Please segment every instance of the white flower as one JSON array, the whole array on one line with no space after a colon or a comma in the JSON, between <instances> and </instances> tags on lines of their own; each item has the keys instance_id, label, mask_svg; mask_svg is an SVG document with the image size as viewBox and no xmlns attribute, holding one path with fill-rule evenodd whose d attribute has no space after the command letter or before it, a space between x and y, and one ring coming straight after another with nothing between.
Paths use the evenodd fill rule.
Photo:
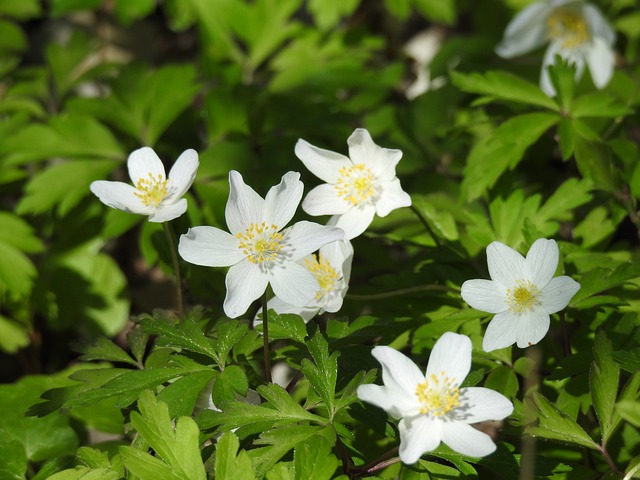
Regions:
<instances>
[{"instance_id":1,"label":"white flower","mask_svg":"<svg viewBox=\"0 0 640 480\"><path fill-rule=\"evenodd\" d=\"M550 314L555 313L566 307L580 287L579 283L567 276L561 276L553 278L558 264L559 251L555 240L539 239L534 242L525 258L516 251L497 241L491 243L487 248L487 260L489 273L492 280L477 279L465 281L462 286L461 296L473 308L483 311L496 314L488 325L483 341L483 349L488 352L497 349L504 348L515 343L522 348L538 343L547 333L550 323Z\"/></svg>"},{"instance_id":2,"label":"white flower","mask_svg":"<svg viewBox=\"0 0 640 480\"><path fill-rule=\"evenodd\" d=\"M325 311L333 313L338 312L342 306L343 300L348 289L353 257L353 247L349 241L336 241L323 246L319 250L318 254L312 254L308 255L298 262L313 274L318 281L319 287L315 295L306 306L299 307L286 303L276 296L267 302L267 309L272 309L278 314L293 313L298 314L307 322L317 315L324 313ZM253 325L258 325L263 322L256 318L262 312L260 308Z\"/></svg>"},{"instance_id":3,"label":"white flower","mask_svg":"<svg viewBox=\"0 0 640 480\"><path fill-rule=\"evenodd\" d=\"M297 306L304 306L313 298L319 288L318 282L313 274L297 262L302 258L326 244L343 238L344 233L341 229L304 221L282 230L294 215L303 193L303 186L298 172L289 172L283 176L280 184L271 188L264 200L252 188L246 185L238 172L232 170L229 174L230 191L225 213L229 233L214 227L203 226L191 228L180 239L178 250L183 259L193 264L216 267L231 266L226 277L227 292L223 307L227 316L234 318L245 313L251 303L265 292L267 285L271 285L275 295L285 302Z\"/></svg>"},{"instance_id":4,"label":"white flower","mask_svg":"<svg viewBox=\"0 0 640 480\"><path fill-rule=\"evenodd\" d=\"M412 71L416 77L415 81L408 86L405 92L407 99L412 100L430 90L433 91L443 87L447 80L442 76L431 79L430 65L442 46L444 38L444 31L440 26L435 26L422 31L417 34L406 43L403 48L405 54L413 60L412 67Z\"/></svg>"},{"instance_id":5,"label":"white flower","mask_svg":"<svg viewBox=\"0 0 640 480\"><path fill-rule=\"evenodd\" d=\"M502 420L513 412L513 404L500 393L481 387L459 388L470 370L472 345L468 336L447 332L438 339L431 353L425 374L406 356L390 347L382 346L375 347L372 351L373 356L381 363L384 386L372 385L361 385L357 391L358 397L383 409L395 418L401 418L399 423L400 441L399 457L406 464L413 464L426 452L432 451L442 442L459 453L474 457L486 456L495 450L496 446L488 435L474 428L470 424L491 420Z\"/></svg>"},{"instance_id":6,"label":"white flower","mask_svg":"<svg viewBox=\"0 0 640 480\"><path fill-rule=\"evenodd\" d=\"M330 221L345 231L345 239L350 240L363 233L370 224L375 214L384 217L395 209L411 205L411 198L402 189L394 170L402 155L402 151L382 148L374 143L368 131L364 129L356 129L348 140L350 158L340 154L313 146L300 138L295 147L295 154L312 173L327 183L318 186L309 192L302 204L303 210L311 216L334 215Z\"/></svg>"},{"instance_id":7,"label":"white flower","mask_svg":"<svg viewBox=\"0 0 640 480\"><path fill-rule=\"evenodd\" d=\"M541 89L549 96L555 96L555 91L546 68L554 63L556 54L576 65L576 79L581 76L586 62L596 88L603 88L612 77L614 66L614 56L613 47L615 40L615 33L609 25L600 11L594 5L574 0L551 0L533 3L520 12L508 25L502 41L496 48L496 53L505 58L511 58L531 51L549 42L544 58L540 82Z\"/></svg>"},{"instance_id":8,"label":"white flower","mask_svg":"<svg viewBox=\"0 0 640 480\"><path fill-rule=\"evenodd\" d=\"M135 187L122 182L110 181L95 181L91 183L90 189L102 202L110 207L137 214L148 215L150 222L167 222L180 216L187 210L187 200L182 197L191 186L195 178L199 164L197 152L190 148L181 154L171 169L168 179L165 175L165 167L153 149L145 146L131 153L127 162L129 175Z\"/></svg>"}]
</instances>

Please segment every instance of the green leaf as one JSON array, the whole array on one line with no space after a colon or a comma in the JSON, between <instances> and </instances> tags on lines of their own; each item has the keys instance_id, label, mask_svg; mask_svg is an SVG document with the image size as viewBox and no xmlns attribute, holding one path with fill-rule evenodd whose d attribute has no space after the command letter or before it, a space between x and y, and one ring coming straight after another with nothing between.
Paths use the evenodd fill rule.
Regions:
<instances>
[{"instance_id":1,"label":"green leaf","mask_svg":"<svg viewBox=\"0 0 640 480\"><path fill-rule=\"evenodd\" d=\"M540 202L540 197L536 195L525 196L522 190L515 190L506 200L501 197L495 198L490 204L489 209L492 223L496 239L516 249L520 246L524 239L523 233L526 220L533 218L538 209Z\"/></svg>"},{"instance_id":2,"label":"green leaf","mask_svg":"<svg viewBox=\"0 0 640 480\"><path fill-rule=\"evenodd\" d=\"M115 3L116 14L120 22L125 25L129 25L136 20L144 17L152 13L156 6L156 0L138 0L134 1L126 0L116 0Z\"/></svg>"},{"instance_id":3,"label":"green leaf","mask_svg":"<svg viewBox=\"0 0 640 480\"><path fill-rule=\"evenodd\" d=\"M522 159L527 148L537 141L541 135L561 119L556 114L548 113L529 113L513 117L503 123L490 135L479 141L470 152L464 172L464 178L460 189L467 201L472 201L485 193L487 189L493 186L497 180L506 170L515 168Z\"/></svg>"},{"instance_id":4,"label":"green leaf","mask_svg":"<svg viewBox=\"0 0 640 480\"><path fill-rule=\"evenodd\" d=\"M591 179L595 186L601 189L610 192L618 191L619 181L618 174L615 168L611 150L606 144L600 141L590 140L579 134L575 136L575 150L574 154L578 168L583 177Z\"/></svg>"},{"instance_id":5,"label":"green leaf","mask_svg":"<svg viewBox=\"0 0 640 480\"><path fill-rule=\"evenodd\" d=\"M558 101L563 111L568 112L574 95L576 67L574 63L567 61L558 54L555 55L554 63L546 67L552 84L555 89Z\"/></svg>"},{"instance_id":6,"label":"green leaf","mask_svg":"<svg viewBox=\"0 0 640 480\"><path fill-rule=\"evenodd\" d=\"M580 307L580 303L592 296L623 284L640 276L640 263L623 262L614 268L597 267L584 273L580 278L580 282L581 288L571 300L570 305Z\"/></svg>"},{"instance_id":7,"label":"green leaf","mask_svg":"<svg viewBox=\"0 0 640 480\"><path fill-rule=\"evenodd\" d=\"M640 347L630 351L625 350L621 350L613 352L612 356L615 361L620 364L621 368L628 372L633 373L640 370Z\"/></svg>"},{"instance_id":8,"label":"green leaf","mask_svg":"<svg viewBox=\"0 0 640 480\"><path fill-rule=\"evenodd\" d=\"M238 437L232 432L226 432L218 440L216 444L215 469L215 478L218 480L252 480L256 478L251 460L246 451L243 450L238 454L239 444Z\"/></svg>"},{"instance_id":9,"label":"green leaf","mask_svg":"<svg viewBox=\"0 0 640 480\"><path fill-rule=\"evenodd\" d=\"M196 480L205 480L206 476L199 449L199 430L193 418L183 416L178 419L174 427L170 417L167 404L157 399L150 391L146 390L140 396L138 403L139 412L131 412L131 421L133 426L154 451L168 464L172 467L172 472L179 478L186 478Z\"/></svg>"},{"instance_id":10,"label":"green leaf","mask_svg":"<svg viewBox=\"0 0 640 480\"><path fill-rule=\"evenodd\" d=\"M191 372L188 369L171 367L171 368L148 369L136 371L129 371L120 375L101 386L84 391L68 399L64 403L64 407L71 408L90 405L99 401L112 397L121 397L120 407L126 406L135 401L138 394L144 390L149 388L153 388L165 382L182 376Z\"/></svg>"},{"instance_id":11,"label":"green leaf","mask_svg":"<svg viewBox=\"0 0 640 480\"><path fill-rule=\"evenodd\" d=\"M237 428L236 432L241 439L248 435L264 431L272 427L307 421L321 423L326 422L325 418L319 417L308 412L301 406L281 387L275 384L258 387L257 391L267 402L261 405L254 405L241 402L229 402L219 405L221 412L205 411L199 415L198 422L202 428L210 428L218 425L218 431L226 431Z\"/></svg>"},{"instance_id":12,"label":"green leaf","mask_svg":"<svg viewBox=\"0 0 640 480\"><path fill-rule=\"evenodd\" d=\"M599 330L596 334L594 349L594 362L592 363L589 375L589 381L592 401L600 425L602 438L602 445L605 447L612 433L612 419L613 411L618 392L618 388L620 368L611 355L613 350L611 343L603 331Z\"/></svg>"},{"instance_id":13,"label":"green leaf","mask_svg":"<svg viewBox=\"0 0 640 480\"><path fill-rule=\"evenodd\" d=\"M307 359L303 359L301 363L301 371L321 398L329 411L330 418L332 418L335 411L334 399L337 374L337 358L340 352L335 352L329 356L328 344L320 332L318 330L311 340L307 341L307 346L313 358L315 363L313 363Z\"/></svg>"},{"instance_id":14,"label":"green leaf","mask_svg":"<svg viewBox=\"0 0 640 480\"><path fill-rule=\"evenodd\" d=\"M110 131L91 117L75 114L63 114L50 120L49 125L33 124L29 125L10 137L4 139L0 146L0 152L5 158L5 166L20 165L57 157L86 159L91 158L98 158L119 160L123 158L123 150Z\"/></svg>"},{"instance_id":15,"label":"green leaf","mask_svg":"<svg viewBox=\"0 0 640 480\"><path fill-rule=\"evenodd\" d=\"M26 327L20 325L1 315L0 316L0 349L8 353L14 354L21 348L29 345L30 339Z\"/></svg>"},{"instance_id":16,"label":"green leaf","mask_svg":"<svg viewBox=\"0 0 640 480\"><path fill-rule=\"evenodd\" d=\"M129 446L120 446L119 452L127 469L139 478L144 479L182 480L186 478L175 474L170 466L158 459L146 453Z\"/></svg>"},{"instance_id":17,"label":"green leaf","mask_svg":"<svg viewBox=\"0 0 640 480\"><path fill-rule=\"evenodd\" d=\"M421 215L428 223L432 230L442 238L451 241L455 241L459 239L459 234L453 213L446 210L446 206L452 206L452 200L444 195L432 194L426 195L414 194L412 197L412 205L419 211ZM456 204L453 204L454 209Z\"/></svg>"},{"instance_id":18,"label":"green leaf","mask_svg":"<svg viewBox=\"0 0 640 480\"><path fill-rule=\"evenodd\" d=\"M304 479L327 480L334 478L334 474L340 462L331 452L332 446L324 437L317 435L297 445L294 452L294 462L296 478Z\"/></svg>"},{"instance_id":19,"label":"green leaf","mask_svg":"<svg viewBox=\"0 0 640 480\"><path fill-rule=\"evenodd\" d=\"M215 371L201 371L192 373L179 378L160 391L157 398L168 404L170 414L172 417L185 416L190 416L193 412L200 395L214 377Z\"/></svg>"},{"instance_id":20,"label":"green leaf","mask_svg":"<svg viewBox=\"0 0 640 480\"><path fill-rule=\"evenodd\" d=\"M571 106L571 115L573 118L592 117L602 117L613 118L626 116L633 112L630 108L620 102L614 97L603 92L596 92L584 95L574 100Z\"/></svg>"},{"instance_id":21,"label":"green leaf","mask_svg":"<svg viewBox=\"0 0 640 480\"><path fill-rule=\"evenodd\" d=\"M0 451L2 451L2 455L0 457L0 478L7 479L13 479L18 480L26 478L27 466L27 459L25 449L23 445L19 441L13 440L8 441L3 439L4 440L0 440Z\"/></svg>"},{"instance_id":22,"label":"green leaf","mask_svg":"<svg viewBox=\"0 0 640 480\"><path fill-rule=\"evenodd\" d=\"M441 22L450 25L454 23L456 16L456 10L454 0L414 0L416 9L422 13L429 19L435 22Z\"/></svg>"},{"instance_id":23,"label":"green leaf","mask_svg":"<svg viewBox=\"0 0 640 480\"><path fill-rule=\"evenodd\" d=\"M518 392L519 388L519 385L517 377L513 369L505 365L499 366L493 369L486 378L484 386L487 388L501 392L504 395L509 398L514 398Z\"/></svg>"},{"instance_id":24,"label":"green leaf","mask_svg":"<svg viewBox=\"0 0 640 480\"><path fill-rule=\"evenodd\" d=\"M100 0L52 0L52 12L51 12L53 16L61 16L68 13L75 11L88 10L94 10L100 6Z\"/></svg>"},{"instance_id":25,"label":"green leaf","mask_svg":"<svg viewBox=\"0 0 640 480\"><path fill-rule=\"evenodd\" d=\"M30 214L37 214L47 212L57 205L57 212L60 216L64 216L84 198L89 195L89 186L92 181L105 179L118 163L110 160L78 160L53 165L43 170L31 178L25 188L25 193L17 207L16 212L21 215Z\"/></svg>"},{"instance_id":26,"label":"green leaf","mask_svg":"<svg viewBox=\"0 0 640 480\"><path fill-rule=\"evenodd\" d=\"M19 250L11 245L0 242L0 293L8 292L13 295L18 296L26 296L31 291L36 274L36 270L30 259Z\"/></svg>"},{"instance_id":27,"label":"green leaf","mask_svg":"<svg viewBox=\"0 0 640 480\"><path fill-rule=\"evenodd\" d=\"M640 404L637 400L635 401L630 400L627 400L616 403L615 407L618 413L623 419L636 427L640 427Z\"/></svg>"},{"instance_id":28,"label":"green leaf","mask_svg":"<svg viewBox=\"0 0 640 480\"><path fill-rule=\"evenodd\" d=\"M0 212L0 243L11 245L26 253L40 253L44 248L42 241L34 234L33 229L28 223L21 218L8 212Z\"/></svg>"},{"instance_id":29,"label":"green leaf","mask_svg":"<svg viewBox=\"0 0 640 480\"><path fill-rule=\"evenodd\" d=\"M12 17L17 19L24 20L38 16L41 14L41 7L38 0L3 0L0 4L0 15Z\"/></svg>"},{"instance_id":30,"label":"green leaf","mask_svg":"<svg viewBox=\"0 0 640 480\"><path fill-rule=\"evenodd\" d=\"M308 9L314 17L315 22L319 29L325 31L333 27L339 22L342 17L352 14L359 4L359 0L310 0L307 5Z\"/></svg>"},{"instance_id":31,"label":"green leaf","mask_svg":"<svg viewBox=\"0 0 640 480\"><path fill-rule=\"evenodd\" d=\"M85 361L98 360L102 360L126 363L138 367L138 363L132 359L130 355L126 353L123 349L112 341L104 337L98 337L93 343L81 346L81 355L80 359Z\"/></svg>"},{"instance_id":32,"label":"green leaf","mask_svg":"<svg viewBox=\"0 0 640 480\"><path fill-rule=\"evenodd\" d=\"M141 323L143 329L146 334L151 334L160 335L163 343L166 345L182 348L186 350L202 354L216 360L218 359L218 353L214 347L210 339L206 337L199 326L192 320L188 318L178 324L170 323L166 320L146 316Z\"/></svg>"},{"instance_id":33,"label":"green leaf","mask_svg":"<svg viewBox=\"0 0 640 480\"><path fill-rule=\"evenodd\" d=\"M547 96L540 90L539 86L507 72L497 71L490 71L483 74L476 73L466 74L453 71L450 73L453 84L465 92L481 94L497 100L510 101L532 105L541 107L556 111L558 110L558 106L555 101Z\"/></svg>"},{"instance_id":34,"label":"green leaf","mask_svg":"<svg viewBox=\"0 0 640 480\"><path fill-rule=\"evenodd\" d=\"M249 385L247 377L242 368L236 365L232 365L225 368L216 379L213 389L212 396L214 403L218 405L231 400L235 400L237 396L246 397Z\"/></svg>"},{"instance_id":35,"label":"green leaf","mask_svg":"<svg viewBox=\"0 0 640 480\"><path fill-rule=\"evenodd\" d=\"M299 315L293 314L278 314L273 310L269 310L268 324L269 330L269 340L284 339L290 339L303 344L307 336L307 330L305 322ZM262 323L256 326L258 331L262 333Z\"/></svg>"},{"instance_id":36,"label":"green leaf","mask_svg":"<svg viewBox=\"0 0 640 480\"><path fill-rule=\"evenodd\" d=\"M582 427L551 403L545 397L536 392L531 399L525 399L525 408L530 408L535 414L538 420L538 424L534 426L529 426L525 428L525 433L535 436L547 439L559 441L571 444L583 446L591 449L598 450L598 446Z\"/></svg>"}]
</instances>

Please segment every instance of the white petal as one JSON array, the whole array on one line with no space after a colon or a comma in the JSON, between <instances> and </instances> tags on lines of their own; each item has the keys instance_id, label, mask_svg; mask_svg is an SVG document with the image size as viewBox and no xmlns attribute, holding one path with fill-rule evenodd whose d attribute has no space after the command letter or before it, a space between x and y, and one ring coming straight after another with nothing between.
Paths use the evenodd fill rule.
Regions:
<instances>
[{"instance_id":1,"label":"white petal","mask_svg":"<svg viewBox=\"0 0 640 480\"><path fill-rule=\"evenodd\" d=\"M516 281L524 279L525 269L525 260L523 256L513 249L499 242L493 241L487 248L487 258L488 268L491 279L507 287L511 287L515 285Z\"/></svg>"},{"instance_id":2,"label":"white petal","mask_svg":"<svg viewBox=\"0 0 640 480\"><path fill-rule=\"evenodd\" d=\"M507 347L515 343L518 334L519 326L518 316L509 309L495 315L488 325L483 338L483 350L487 352Z\"/></svg>"},{"instance_id":3,"label":"white petal","mask_svg":"<svg viewBox=\"0 0 640 480\"><path fill-rule=\"evenodd\" d=\"M303 184L299 179L301 175L297 172L288 172L282 178L281 182L269 190L265 199L263 220L269 225L274 224L281 229L287 225L293 217L301 200L303 192Z\"/></svg>"},{"instance_id":4,"label":"white petal","mask_svg":"<svg viewBox=\"0 0 640 480\"><path fill-rule=\"evenodd\" d=\"M230 232L234 235L240 232L244 233L247 228L252 224L260 224L263 220L263 211L264 201L252 188L245 184L240 173L232 170L229 174L230 191L228 201L226 205L225 214L226 221Z\"/></svg>"},{"instance_id":5,"label":"white petal","mask_svg":"<svg viewBox=\"0 0 640 480\"><path fill-rule=\"evenodd\" d=\"M586 3L582 5L582 13L589 27L589 31L594 38L601 39L608 46L612 46L615 41L616 37L615 31L611 27L605 17L597 7L591 4Z\"/></svg>"},{"instance_id":6,"label":"white petal","mask_svg":"<svg viewBox=\"0 0 640 480\"><path fill-rule=\"evenodd\" d=\"M143 147L134 151L129 155L127 163L129 175L134 185L137 185L139 180L142 178L148 178L151 173L152 177L157 178L160 174L162 178L166 178L164 165L154 150L149 147Z\"/></svg>"},{"instance_id":7,"label":"white petal","mask_svg":"<svg viewBox=\"0 0 640 480\"><path fill-rule=\"evenodd\" d=\"M526 257L525 264L525 278L529 279L538 289L542 289L550 282L554 275L557 268L559 256L559 250L555 240L537 239L532 245Z\"/></svg>"},{"instance_id":8,"label":"white petal","mask_svg":"<svg viewBox=\"0 0 640 480\"><path fill-rule=\"evenodd\" d=\"M188 262L197 265L215 267L229 266L237 263L244 259L246 256L238 246L238 241L229 233L214 227L204 226L197 226L189 229L186 234L181 235L178 247L178 252L183 259Z\"/></svg>"},{"instance_id":9,"label":"white petal","mask_svg":"<svg viewBox=\"0 0 640 480\"><path fill-rule=\"evenodd\" d=\"M341 154L316 147L310 144L303 139L299 139L295 146L295 154L301 160L308 170L322 180L331 184L335 184L338 180L340 168L348 168L353 164L348 158Z\"/></svg>"},{"instance_id":10,"label":"white petal","mask_svg":"<svg viewBox=\"0 0 640 480\"><path fill-rule=\"evenodd\" d=\"M439 378L442 372L457 385L461 384L468 374L471 366L471 357L472 345L469 337L451 332L446 332L437 340L431 353L426 371L426 379L434 375Z\"/></svg>"},{"instance_id":11,"label":"white petal","mask_svg":"<svg viewBox=\"0 0 640 480\"><path fill-rule=\"evenodd\" d=\"M542 304L541 307L549 314L555 313L566 307L571 299L577 292L580 288L580 284L568 276L558 276L560 277L553 278L541 292L538 298Z\"/></svg>"},{"instance_id":12,"label":"white petal","mask_svg":"<svg viewBox=\"0 0 640 480\"><path fill-rule=\"evenodd\" d=\"M320 288L317 280L313 274L303 266L293 262L287 262L281 266L276 267L271 270L270 281L274 294L284 302L297 307L306 307L314 297Z\"/></svg>"},{"instance_id":13,"label":"white petal","mask_svg":"<svg viewBox=\"0 0 640 480\"><path fill-rule=\"evenodd\" d=\"M236 318L246 312L252 302L261 296L265 291L268 284L267 276L263 274L257 266L246 259L230 267L225 280L227 291L223 306L226 315L230 318Z\"/></svg>"},{"instance_id":14,"label":"white petal","mask_svg":"<svg viewBox=\"0 0 640 480\"><path fill-rule=\"evenodd\" d=\"M556 92L551 80L548 70L548 66L555 64L555 56L558 52L559 42L552 42L545 52L543 59L540 77L540 88L548 97L556 97Z\"/></svg>"},{"instance_id":15,"label":"white petal","mask_svg":"<svg viewBox=\"0 0 640 480\"><path fill-rule=\"evenodd\" d=\"M354 252L351 242L343 240L332 242L320 247L319 252L320 257L324 259L335 269L336 273L344 279L347 284L349 281L351 272L351 268Z\"/></svg>"},{"instance_id":16,"label":"white petal","mask_svg":"<svg viewBox=\"0 0 640 480\"><path fill-rule=\"evenodd\" d=\"M415 405L404 393L398 390L394 390L385 386L368 384L359 386L357 390L357 395L359 399L383 409L395 418L401 418L406 411L414 409Z\"/></svg>"},{"instance_id":17,"label":"white petal","mask_svg":"<svg viewBox=\"0 0 640 480\"><path fill-rule=\"evenodd\" d=\"M490 436L464 423L455 421L445 424L442 434L442 441L453 450L464 455L472 457L482 457L490 454L496 450L496 446Z\"/></svg>"},{"instance_id":18,"label":"white petal","mask_svg":"<svg viewBox=\"0 0 640 480\"><path fill-rule=\"evenodd\" d=\"M362 234L372 222L375 214L375 207L372 205L367 205L362 207L353 208L342 215L339 215L335 220L335 225L343 229L345 233L344 240L350 240Z\"/></svg>"},{"instance_id":19,"label":"white petal","mask_svg":"<svg viewBox=\"0 0 640 480\"><path fill-rule=\"evenodd\" d=\"M470 387L461 389L460 394L463 407L459 408L454 411L455 420L470 424L491 420L500 420L505 418L513 413L513 404L503 395L493 390L482 387Z\"/></svg>"},{"instance_id":20,"label":"white petal","mask_svg":"<svg viewBox=\"0 0 640 480\"><path fill-rule=\"evenodd\" d=\"M544 2L537 2L530 5L517 14L509 24L505 31L504 38L495 50L498 55L504 58L512 58L523 54L533 50L541 46L545 41L546 19L550 12L549 6Z\"/></svg>"},{"instance_id":21,"label":"white petal","mask_svg":"<svg viewBox=\"0 0 640 480\"><path fill-rule=\"evenodd\" d=\"M344 214L354 206L342 198L338 196L336 185L330 184L321 184L310 191L305 198L302 204L303 211L312 216L325 215L333 215Z\"/></svg>"},{"instance_id":22,"label":"white petal","mask_svg":"<svg viewBox=\"0 0 640 480\"><path fill-rule=\"evenodd\" d=\"M468 303L472 308L489 313L498 313L508 309L506 290L505 286L494 281L481 279L466 280L461 287L461 295L464 301Z\"/></svg>"},{"instance_id":23,"label":"white petal","mask_svg":"<svg viewBox=\"0 0 640 480\"><path fill-rule=\"evenodd\" d=\"M526 312L520 315L516 337L516 343L519 348L525 348L537 344L545 336L549 329L550 323L550 316L541 308L537 308L532 311Z\"/></svg>"},{"instance_id":24,"label":"white petal","mask_svg":"<svg viewBox=\"0 0 640 480\"><path fill-rule=\"evenodd\" d=\"M291 261L296 261L317 250L321 247L332 242L343 239L344 233L341 228L324 226L313 222L302 221L296 223L283 233L289 245L286 253Z\"/></svg>"},{"instance_id":25,"label":"white petal","mask_svg":"<svg viewBox=\"0 0 640 480\"><path fill-rule=\"evenodd\" d=\"M399 429L401 440L399 451L399 456L403 463L408 464L416 463L424 453L434 450L440 444L443 432L445 426L442 421L431 419L426 416L421 416L411 419L403 418L399 424Z\"/></svg>"},{"instance_id":26,"label":"white petal","mask_svg":"<svg viewBox=\"0 0 640 480\"><path fill-rule=\"evenodd\" d=\"M380 363L382 367L382 378L385 386L393 390L401 392L408 398L417 404L416 390L417 386L425 380L425 377L415 363L409 358L400 352L391 347L385 346L377 346L372 349L372 354Z\"/></svg>"},{"instance_id":27,"label":"white petal","mask_svg":"<svg viewBox=\"0 0 640 480\"><path fill-rule=\"evenodd\" d=\"M376 212L380 217L384 217L394 210L398 208L411 206L411 198L407 193L402 190L399 179L393 178L393 180L381 182L376 185L379 195L375 203Z\"/></svg>"},{"instance_id":28,"label":"white petal","mask_svg":"<svg viewBox=\"0 0 640 480\"><path fill-rule=\"evenodd\" d=\"M402 156L402 151L395 149L390 149L382 148L374 143L369 133L366 129L359 128L355 130L349 138L347 142L349 146L349 156L354 164L364 164L371 169L376 180L388 181L395 178L395 169Z\"/></svg>"},{"instance_id":29,"label":"white petal","mask_svg":"<svg viewBox=\"0 0 640 480\"><path fill-rule=\"evenodd\" d=\"M136 189L130 185L120 182L104 181L101 180L90 183L90 189L100 200L103 203L110 207L132 213L147 215L153 213L153 207L143 205L141 199L135 195Z\"/></svg>"},{"instance_id":30,"label":"white petal","mask_svg":"<svg viewBox=\"0 0 640 480\"><path fill-rule=\"evenodd\" d=\"M196 176L199 164L198 155L196 151L192 149L188 149L180 155L170 170L167 187L168 194L165 200L182 197L191 186Z\"/></svg>"},{"instance_id":31,"label":"white petal","mask_svg":"<svg viewBox=\"0 0 640 480\"><path fill-rule=\"evenodd\" d=\"M174 203L162 203L153 209L155 210L149 214L149 221L152 222L160 223L172 220L179 217L186 212L188 205L187 199L182 198Z\"/></svg>"},{"instance_id":32,"label":"white petal","mask_svg":"<svg viewBox=\"0 0 640 480\"><path fill-rule=\"evenodd\" d=\"M585 57L594 85L599 89L604 88L609 82L613 74L615 62L614 52L608 44L603 40L599 38L594 38L590 46L586 52Z\"/></svg>"}]
</instances>

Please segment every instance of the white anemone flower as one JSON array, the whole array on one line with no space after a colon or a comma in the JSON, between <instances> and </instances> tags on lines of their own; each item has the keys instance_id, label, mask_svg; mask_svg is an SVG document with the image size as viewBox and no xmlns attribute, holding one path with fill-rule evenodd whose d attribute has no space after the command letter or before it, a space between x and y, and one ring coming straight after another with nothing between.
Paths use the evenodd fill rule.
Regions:
<instances>
[{"instance_id":1,"label":"white anemone flower","mask_svg":"<svg viewBox=\"0 0 640 480\"><path fill-rule=\"evenodd\" d=\"M314 317L325 312L335 313L341 309L348 288L354 251L350 241L336 241L321 247L318 253L308 255L298 262L313 274L318 281L319 287L314 297L305 306L299 307L286 303L276 296L267 302L267 309L272 309L279 314L293 313L301 316L307 323ZM262 312L261 308L255 319L254 324L258 325L262 323L257 317Z\"/></svg>"},{"instance_id":2,"label":"white anemone flower","mask_svg":"<svg viewBox=\"0 0 640 480\"><path fill-rule=\"evenodd\" d=\"M576 0L547 0L533 3L520 12L508 25L502 41L496 48L496 53L504 58L512 58L536 49L549 42L544 58L539 87L549 96L554 96L556 92L550 80L547 67L554 64L556 54L576 66L576 79L581 77L586 63L596 87L600 89L607 85L613 74L615 60L613 48L616 35L598 8L591 4Z\"/></svg>"},{"instance_id":3,"label":"white anemone flower","mask_svg":"<svg viewBox=\"0 0 640 480\"><path fill-rule=\"evenodd\" d=\"M197 265L216 267L230 266L226 279L227 292L223 307L227 316L234 319L246 312L251 303L262 295L270 283L275 295L285 302L300 307L307 305L319 289L317 278L297 261L328 243L343 239L344 233L341 229L305 221L299 222L283 230L293 217L302 197L303 185L298 172L289 172L283 176L280 184L271 188L264 199L245 183L240 173L232 170L229 174L230 191L225 213L229 233L215 227L201 226L192 228L180 238L178 250L184 260Z\"/></svg>"},{"instance_id":4,"label":"white anemone flower","mask_svg":"<svg viewBox=\"0 0 640 480\"><path fill-rule=\"evenodd\" d=\"M536 344L545 336L549 329L550 315L559 311L566 307L571 299L580 288L580 284L568 276L554 277L559 258L558 246L554 240L538 239L533 243L526 257L509 247L497 241L491 243L487 248L487 260L489 273L492 280L477 279L465 281L462 286L461 293L463 299L472 307L478 310L496 314L488 325L483 341L483 349L487 352L509 346L516 342L518 347L523 348Z\"/></svg>"},{"instance_id":5,"label":"white anemone flower","mask_svg":"<svg viewBox=\"0 0 640 480\"><path fill-rule=\"evenodd\" d=\"M162 223L172 220L182 215L187 209L187 200L182 197L191 186L195 178L199 164L198 155L194 149L188 149L182 153L172 167L167 179L163 163L152 148L144 147L133 151L129 156L127 164L129 174L134 186L122 182L112 181L95 181L91 183L90 190L107 206L135 214L148 215L150 222Z\"/></svg>"},{"instance_id":6,"label":"white anemone flower","mask_svg":"<svg viewBox=\"0 0 640 480\"><path fill-rule=\"evenodd\" d=\"M434 450L442 442L459 453L474 457L486 456L497 448L490 436L474 428L470 424L491 420L502 420L512 413L513 405L505 396L488 388L478 387L461 388L460 386L470 371L472 346L469 337L447 331L438 339L431 353L425 375L415 363L403 354L390 347L380 346L374 348L371 353L381 363L384 386L374 385L360 385L357 390L358 398L382 408L395 418L401 418L399 425L400 440L399 457L406 464L414 464L424 453Z\"/></svg>"},{"instance_id":7,"label":"white anemone flower","mask_svg":"<svg viewBox=\"0 0 640 480\"><path fill-rule=\"evenodd\" d=\"M300 138L295 147L295 154L311 172L326 183L318 186L311 190L303 201L302 209L311 216L326 215L333 215L331 222L345 231L345 239L350 240L362 234L371 223L376 213L383 218L393 210L411 205L411 197L401 189L400 182L396 176L395 169L402 156L401 150L381 148L374 143L368 131L364 129L356 129L348 139L349 157L313 146Z\"/></svg>"}]
</instances>

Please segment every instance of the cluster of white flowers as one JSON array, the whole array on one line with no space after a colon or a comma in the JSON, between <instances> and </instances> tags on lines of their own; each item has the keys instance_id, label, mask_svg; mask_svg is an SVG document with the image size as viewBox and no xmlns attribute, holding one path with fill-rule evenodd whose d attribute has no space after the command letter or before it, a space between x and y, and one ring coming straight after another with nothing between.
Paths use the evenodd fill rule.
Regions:
<instances>
[{"instance_id":1,"label":"cluster of white flowers","mask_svg":"<svg viewBox=\"0 0 640 480\"><path fill-rule=\"evenodd\" d=\"M275 296L266 305L280 313L297 313L307 322L319 313L340 311L348 287L354 250L349 241L364 232L376 214L383 217L398 208L411 205L411 198L401 187L394 170L402 155L401 151L382 148L375 144L366 130L358 128L348 139L349 157L313 146L301 139L295 146L295 153L310 171L326 182L311 190L301 205L309 215L333 215L326 226L302 220L288 227L302 199L303 185L298 172L288 172L263 198L244 182L240 172L229 172L230 191L225 213L228 232L209 226L195 226L181 236L178 251L183 259L193 264L215 267L230 267L226 277L227 292L223 307L227 316L234 318L244 314L254 300L262 296L270 284ZM488 420L502 420L513 412L513 404L501 394L485 388L461 388L471 366L472 346L469 337L449 332L436 341L424 376L409 358L389 346L374 347L372 354L381 363L384 386L362 384L357 392L359 398L382 408L399 420L400 459L410 465L443 442L460 453L476 457L490 454L496 448L492 438L469 425ZM486 248L490 280L467 280L462 286L462 298L473 308L495 314L485 333L482 349L489 351L510 346L528 347L540 341L549 329L550 315L564 308L580 286L568 276L555 277L560 252L554 240L538 239L525 257L500 242L493 242ZM148 216L151 222L166 222L182 215L187 210L187 200L182 197L193 183L198 167L198 156L194 150L186 150L176 161L167 179L163 164L152 149L144 147L133 152L128 159L129 176L136 187L119 182L97 181L91 184L90 190L110 207Z\"/></svg>"}]
</instances>

